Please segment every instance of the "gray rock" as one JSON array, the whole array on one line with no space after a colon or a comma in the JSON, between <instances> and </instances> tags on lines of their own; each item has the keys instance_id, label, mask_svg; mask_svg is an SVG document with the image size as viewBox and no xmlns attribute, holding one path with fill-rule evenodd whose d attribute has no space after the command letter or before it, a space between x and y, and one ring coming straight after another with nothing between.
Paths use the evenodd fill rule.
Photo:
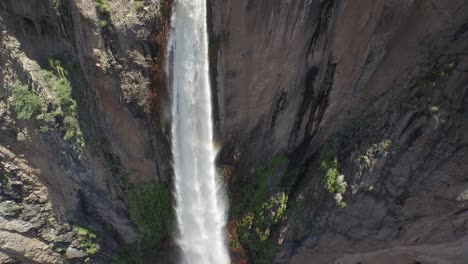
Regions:
<instances>
[{"instance_id":1,"label":"gray rock","mask_svg":"<svg viewBox=\"0 0 468 264\"><path fill-rule=\"evenodd\" d=\"M32 223L17 219L11 220L6 220L5 218L1 217L0 218L0 230L4 230L13 232L24 233L28 232L33 228Z\"/></svg>"},{"instance_id":2,"label":"gray rock","mask_svg":"<svg viewBox=\"0 0 468 264\"><path fill-rule=\"evenodd\" d=\"M459 202L464 202L468 201L468 189L464 191L457 196L456 200Z\"/></svg>"},{"instance_id":3,"label":"gray rock","mask_svg":"<svg viewBox=\"0 0 468 264\"><path fill-rule=\"evenodd\" d=\"M87 255L85 251L72 247L68 247L66 250L66 253L65 253L68 259L81 258L86 257Z\"/></svg>"},{"instance_id":4,"label":"gray rock","mask_svg":"<svg viewBox=\"0 0 468 264\"><path fill-rule=\"evenodd\" d=\"M17 204L12 201L3 201L5 202L0 202L0 216L10 216L10 217L18 215L23 209L23 206L19 204Z\"/></svg>"}]
</instances>

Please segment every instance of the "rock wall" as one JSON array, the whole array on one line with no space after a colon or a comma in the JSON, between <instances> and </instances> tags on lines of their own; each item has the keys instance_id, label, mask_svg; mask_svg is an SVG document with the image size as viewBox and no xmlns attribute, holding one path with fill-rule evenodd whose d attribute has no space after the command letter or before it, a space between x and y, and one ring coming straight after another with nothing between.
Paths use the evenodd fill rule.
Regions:
<instances>
[{"instance_id":1,"label":"rock wall","mask_svg":"<svg viewBox=\"0 0 468 264\"><path fill-rule=\"evenodd\" d=\"M220 171L225 178L231 202L229 230L233 263L465 263L467 259L467 163L468 3L462 0L444 1L394 0L375 1L315 0L226 0L210 0L210 39L217 139L221 148L219 157ZM0 263L108 263L123 247L138 252L141 238L150 232L131 219L130 193L138 186L164 182L170 179L169 108L164 72L164 57L171 1L3 0L0 6ZM173 261L164 254L174 248L166 239L159 256L152 250L141 259L148 263ZM144 206L157 208L164 200L153 201L159 189L150 189L141 195Z\"/></svg>"},{"instance_id":2,"label":"rock wall","mask_svg":"<svg viewBox=\"0 0 468 264\"><path fill-rule=\"evenodd\" d=\"M168 1L103 1L81 0L75 1L8 0L0 2L0 125L0 246L0 263L75 263L109 263L108 259L124 245L135 243L140 233L129 217L127 194L134 186L168 179L170 175L168 137L165 132L167 118L163 111L164 79L162 73L167 27L167 12L162 6ZM42 103L41 113L34 118L19 118L14 89L18 84ZM60 84L71 87L71 97L60 93ZM93 246L99 246L99 253L93 252ZM51 64L54 60L59 64L54 68Z\"/></svg>"},{"instance_id":3,"label":"rock wall","mask_svg":"<svg viewBox=\"0 0 468 264\"><path fill-rule=\"evenodd\" d=\"M468 5L467 1L348 1L330 0L314 1L247 0L243 1L213 1L214 27L213 38L218 41L217 80L219 119L218 130L223 147L220 159L221 164L230 170L230 196L236 205L236 193L243 193L242 186L258 177L254 167L279 155L287 158L287 165L276 169L267 182L270 195L285 190L288 195L288 211L281 224L274 225L268 239L279 246L274 263L464 263L468 258L465 248L467 241L466 217L467 165L467 122ZM330 142L336 142L336 159L347 191L333 194L324 187L323 157ZM255 250L244 245L245 258L255 264Z\"/></svg>"}]
</instances>

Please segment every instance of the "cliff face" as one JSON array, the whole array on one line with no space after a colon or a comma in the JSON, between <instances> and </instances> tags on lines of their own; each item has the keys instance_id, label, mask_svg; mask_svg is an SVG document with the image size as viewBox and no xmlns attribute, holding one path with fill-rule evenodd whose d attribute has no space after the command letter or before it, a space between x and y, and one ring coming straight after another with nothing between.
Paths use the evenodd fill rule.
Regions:
<instances>
[{"instance_id":1,"label":"cliff face","mask_svg":"<svg viewBox=\"0 0 468 264\"><path fill-rule=\"evenodd\" d=\"M231 204L228 229L233 263L465 263L468 258L467 216L468 212L468 109L468 3L462 0L444 1L388 0L383 1L297 0L210 0L210 41L217 140L222 147L219 156L220 172L225 179ZM131 263L136 260L167 263L173 260L155 255L160 248L163 253L173 248L168 240L171 228L170 159L168 102L163 67L171 1L39 0L2 0L0 8L0 263Z\"/></svg>"},{"instance_id":2,"label":"cliff face","mask_svg":"<svg viewBox=\"0 0 468 264\"><path fill-rule=\"evenodd\" d=\"M263 233L257 233L262 224L254 215L262 210L242 208L240 213L232 213L231 235L241 242L234 246L235 261L241 262L247 258L256 263L263 259L266 251L257 245L275 244L279 253L266 256L278 263L462 263L467 261L467 197L468 131L467 123L468 3L464 1L314 1L291 1L261 0L257 1L213 1L214 28L212 36L217 48L218 135L223 146L220 161L229 180L232 204L244 203L249 193L245 189L250 183L258 194L266 184L267 199L285 191L287 198L287 210L281 221L268 226ZM286 160L278 166L267 164L276 157ZM259 165L269 167L267 175L258 169ZM256 181L264 175L268 179L261 183Z\"/></svg>"},{"instance_id":3,"label":"cliff face","mask_svg":"<svg viewBox=\"0 0 468 264\"><path fill-rule=\"evenodd\" d=\"M108 259L124 245L135 243L140 236L137 227L142 230L135 219L130 220L129 212L132 202L136 209L142 198L138 185L165 181L170 173L167 138L164 133L165 124L161 101L164 81L162 70L168 12L167 1L98 1L86 0L78 1L9 0L0 2L0 125L0 263L62 263L87 261L109 263Z\"/></svg>"}]
</instances>

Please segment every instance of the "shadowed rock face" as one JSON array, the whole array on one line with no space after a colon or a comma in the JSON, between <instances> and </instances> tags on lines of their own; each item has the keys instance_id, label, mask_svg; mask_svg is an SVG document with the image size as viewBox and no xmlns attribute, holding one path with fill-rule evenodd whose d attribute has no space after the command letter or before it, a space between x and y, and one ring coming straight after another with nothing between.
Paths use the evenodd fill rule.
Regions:
<instances>
[{"instance_id":1,"label":"shadowed rock face","mask_svg":"<svg viewBox=\"0 0 468 264\"><path fill-rule=\"evenodd\" d=\"M269 180L269 191L273 193L283 188L286 181L290 201L295 199L301 202L301 214L289 210L283 224L275 227L275 233L269 237L280 242L280 252L276 255L275 263L464 263L467 259L467 199L468 179L466 175L468 156L467 98L468 64L468 3L464 1L291 1L262 0L258 1L213 1L214 27L213 37L219 40L217 84L219 112L219 134L224 147L221 153L221 163L235 166L234 173L248 182L254 175L252 167L277 155L286 155L289 165ZM325 190L320 173L320 150L330 138L340 141L338 159L348 188L344 196L345 208L337 207L332 195Z\"/></svg>"}]
</instances>

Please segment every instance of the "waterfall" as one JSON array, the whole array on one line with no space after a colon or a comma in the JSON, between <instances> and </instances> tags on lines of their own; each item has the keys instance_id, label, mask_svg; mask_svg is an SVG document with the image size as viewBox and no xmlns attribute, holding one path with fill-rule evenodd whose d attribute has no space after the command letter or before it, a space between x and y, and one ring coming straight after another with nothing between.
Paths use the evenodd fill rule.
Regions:
<instances>
[{"instance_id":1,"label":"waterfall","mask_svg":"<svg viewBox=\"0 0 468 264\"><path fill-rule=\"evenodd\" d=\"M169 53L171 57L169 68L172 88L172 144L174 161L176 213L178 228L177 242L182 251L182 263L187 264L225 264L230 263L228 252L225 244L224 229L226 223L224 202L220 195L220 183L216 180L215 162L215 151L213 145L213 135L211 93L209 71L207 20L206 0L176 0L172 20L172 33L169 46Z\"/></svg>"}]
</instances>

